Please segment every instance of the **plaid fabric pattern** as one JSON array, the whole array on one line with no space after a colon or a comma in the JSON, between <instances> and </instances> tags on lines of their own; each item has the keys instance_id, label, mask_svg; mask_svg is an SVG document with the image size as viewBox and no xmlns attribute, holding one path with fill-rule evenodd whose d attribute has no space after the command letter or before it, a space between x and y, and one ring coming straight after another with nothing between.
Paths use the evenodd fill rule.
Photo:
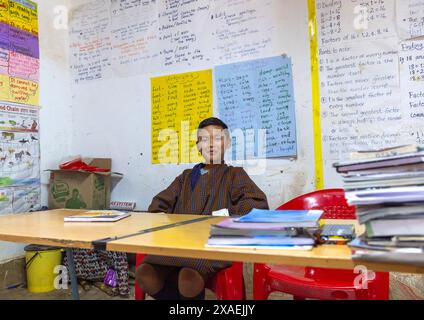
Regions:
<instances>
[{"instance_id":1,"label":"plaid fabric pattern","mask_svg":"<svg viewBox=\"0 0 424 320\"><path fill-rule=\"evenodd\" d=\"M129 285L128 281L129 277L128 270L128 262L126 253L115 252L95 250L77 249L73 249L73 255L77 278L88 281L103 281L109 269L112 268L116 271L117 277L117 287L110 289L114 295L129 296ZM64 261L64 265L68 268L68 261L65 254Z\"/></svg>"},{"instance_id":2,"label":"plaid fabric pattern","mask_svg":"<svg viewBox=\"0 0 424 320\"><path fill-rule=\"evenodd\" d=\"M227 166L225 163L221 165L217 165L210 169L208 173L202 175L199 179L193 191L191 189L191 181L190 176L192 169L186 170L172 182L170 186L153 198L152 202L148 210L150 212L158 212L186 214L211 215L213 211L227 208L231 215L243 215L248 213L252 208L264 209L268 209L268 203L265 195L255 183L250 178L243 168ZM231 266L231 262L173 257L147 255L143 261L145 263L178 267L188 267L196 270L206 279L212 276L218 271L224 268Z\"/></svg>"}]
</instances>

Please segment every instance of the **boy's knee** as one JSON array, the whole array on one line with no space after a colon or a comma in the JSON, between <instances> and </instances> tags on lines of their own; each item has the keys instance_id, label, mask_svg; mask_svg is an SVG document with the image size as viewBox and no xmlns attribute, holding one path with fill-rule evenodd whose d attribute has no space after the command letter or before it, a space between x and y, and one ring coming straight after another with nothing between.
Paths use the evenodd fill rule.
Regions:
<instances>
[{"instance_id":1,"label":"boy's knee","mask_svg":"<svg viewBox=\"0 0 424 320\"><path fill-rule=\"evenodd\" d=\"M182 268L179 273L178 280L178 289L182 295L189 298L194 297L200 294L204 290L205 284L204 280L200 273L193 269L189 268Z\"/></svg>"},{"instance_id":2,"label":"boy's knee","mask_svg":"<svg viewBox=\"0 0 424 320\"><path fill-rule=\"evenodd\" d=\"M141 289L146 293L150 295L154 295L162 289L164 284L164 280L160 278L155 269L152 265L148 264L141 264L136 271L136 280Z\"/></svg>"}]
</instances>

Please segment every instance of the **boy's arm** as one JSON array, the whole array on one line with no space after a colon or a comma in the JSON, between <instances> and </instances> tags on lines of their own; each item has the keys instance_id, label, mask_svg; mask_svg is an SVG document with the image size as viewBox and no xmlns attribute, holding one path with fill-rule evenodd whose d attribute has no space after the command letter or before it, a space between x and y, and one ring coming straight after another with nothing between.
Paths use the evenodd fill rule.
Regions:
<instances>
[{"instance_id":1,"label":"boy's arm","mask_svg":"<svg viewBox=\"0 0 424 320\"><path fill-rule=\"evenodd\" d=\"M253 208L260 209L269 209L269 208L266 196L262 190L254 183L248 175L243 168L234 168L235 172L233 178L231 193L232 206L229 213L236 215L243 215L249 213Z\"/></svg>"},{"instance_id":2,"label":"boy's arm","mask_svg":"<svg viewBox=\"0 0 424 320\"><path fill-rule=\"evenodd\" d=\"M182 174L176 178L167 188L158 194L153 198L151 203L148 209L148 212L156 213L158 212L173 213L176 204L182 188L183 182L183 176Z\"/></svg>"}]
</instances>

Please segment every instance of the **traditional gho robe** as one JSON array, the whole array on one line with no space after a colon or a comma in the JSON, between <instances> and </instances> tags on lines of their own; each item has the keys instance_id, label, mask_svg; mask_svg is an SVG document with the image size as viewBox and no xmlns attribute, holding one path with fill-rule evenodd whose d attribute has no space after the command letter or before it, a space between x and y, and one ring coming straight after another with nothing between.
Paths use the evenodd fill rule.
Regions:
<instances>
[{"instance_id":1,"label":"traditional gho robe","mask_svg":"<svg viewBox=\"0 0 424 320\"><path fill-rule=\"evenodd\" d=\"M227 164L215 165L206 172L204 171L202 163L191 169L185 171L173 181L169 187L154 197L148 209L149 212L160 212L182 214L211 215L213 211L219 210L225 208L229 210L230 215L243 215L249 212L254 208L261 209L268 209L268 203L265 195L261 190L251 179L243 168L227 166ZM230 266L231 262L175 257L156 256L147 255L142 263L173 267L188 267L197 270L206 280L211 276L221 269Z\"/></svg>"}]
</instances>

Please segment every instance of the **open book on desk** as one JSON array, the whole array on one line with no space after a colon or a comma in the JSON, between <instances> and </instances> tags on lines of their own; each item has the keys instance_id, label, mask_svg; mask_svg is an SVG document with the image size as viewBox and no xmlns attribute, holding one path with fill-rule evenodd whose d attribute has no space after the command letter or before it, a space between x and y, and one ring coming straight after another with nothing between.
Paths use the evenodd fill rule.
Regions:
<instances>
[{"instance_id":1,"label":"open book on desk","mask_svg":"<svg viewBox=\"0 0 424 320\"><path fill-rule=\"evenodd\" d=\"M65 217L64 220L66 222L115 222L130 216L130 213L113 210L92 210Z\"/></svg>"}]
</instances>

